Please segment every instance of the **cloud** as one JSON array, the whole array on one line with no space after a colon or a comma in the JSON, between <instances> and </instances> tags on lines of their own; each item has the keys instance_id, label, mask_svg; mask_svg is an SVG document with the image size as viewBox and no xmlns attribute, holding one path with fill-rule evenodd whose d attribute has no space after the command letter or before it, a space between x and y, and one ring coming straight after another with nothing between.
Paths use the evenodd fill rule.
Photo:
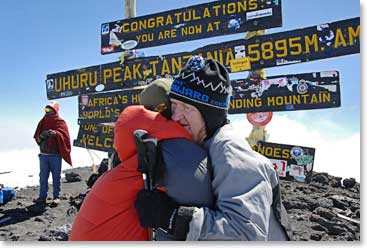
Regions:
<instances>
[{"instance_id":1,"label":"cloud","mask_svg":"<svg viewBox=\"0 0 367 248\"><path fill-rule=\"evenodd\" d=\"M39 152L37 148L28 148L26 149L18 149L7 151L1 151L0 154L1 167L0 168L0 182L6 186L15 187L22 187L34 185L39 185L39 161L38 154ZM102 159L108 155L103 152L91 151L92 155L89 154L86 149L76 147L72 147L72 151L71 155L73 162L73 168L81 167L92 166L93 162L97 165L99 165ZM72 167L63 161L62 164L62 170L70 169ZM52 182L51 175L49 176L49 182ZM3 172L10 172L11 173L1 174Z\"/></svg>"},{"instance_id":2,"label":"cloud","mask_svg":"<svg viewBox=\"0 0 367 248\"><path fill-rule=\"evenodd\" d=\"M344 178L353 177L360 182L360 132L355 132L351 134L346 132L339 132L346 129L336 123L332 123L326 120L314 123L316 125L305 124L301 122L289 119L287 115L277 114L267 126L266 129L270 136L268 142L309 147L316 148L314 166L314 171L321 172L326 172L334 176L338 176ZM240 119L235 117L232 122L240 136L247 137L253 128L246 118ZM324 131L326 127L328 131Z\"/></svg>"},{"instance_id":3,"label":"cloud","mask_svg":"<svg viewBox=\"0 0 367 248\"><path fill-rule=\"evenodd\" d=\"M268 142L311 147L316 149L314 165L314 170L318 172L326 172L334 176L339 176L344 178L353 177L360 181L360 132L351 133L346 134L340 131L346 129L336 123L331 123L325 120L317 122L317 125L311 125L288 118L286 114L277 114L273 118L271 122L267 125L266 129L270 135ZM39 185L39 168L38 149L36 145L32 143L32 147L21 149L2 150L0 154L1 168L0 166L0 183L13 187L24 187L28 185ZM72 156L74 167L80 167L91 166L93 163L91 156L85 149L77 147L72 147ZM239 136L246 138L252 130L252 126L247 120L244 114L243 115L230 116ZM95 164L99 165L102 159L106 157L107 153L103 152L91 151L92 156ZM62 170L72 168L63 161ZM11 173L1 174L8 171L12 171ZM325 128L327 128L327 132L324 132Z\"/></svg>"}]
</instances>

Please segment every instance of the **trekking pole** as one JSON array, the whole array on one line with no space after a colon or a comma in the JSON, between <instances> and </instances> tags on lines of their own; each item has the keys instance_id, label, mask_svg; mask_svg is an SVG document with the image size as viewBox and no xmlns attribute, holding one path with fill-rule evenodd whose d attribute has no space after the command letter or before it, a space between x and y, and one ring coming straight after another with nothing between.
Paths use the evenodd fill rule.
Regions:
<instances>
[{"instance_id":1,"label":"trekking pole","mask_svg":"<svg viewBox=\"0 0 367 248\"><path fill-rule=\"evenodd\" d=\"M148 171L147 166L147 162L145 157L144 154L146 154L146 149L143 140L143 136L145 136L148 132L144 130L135 130L134 133L134 139L136 147L138 159L138 172L139 170L142 174L142 176L144 184L144 189L150 190L150 185L149 180L147 176Z\"/></svg>"},{"instance_id":2,"label":"trekking pole","mask_svg":"<svg viewBox=\"0 0 367 248\"><path fill-rule=\"evenodd\" d=\"M144 136L149 133L144 130L139 129L134 131L134 139L136 146L137 153L138 159L138 171L142 173L142 176L144 184L144 188L148 190L154 190L155 183L154 180L154 172L156 160L156 149L158 141L156 138L150 138L144 139ZM151 229L151 240L155 240L156 229L153 226Z\"/></svg>"}]
</instances>

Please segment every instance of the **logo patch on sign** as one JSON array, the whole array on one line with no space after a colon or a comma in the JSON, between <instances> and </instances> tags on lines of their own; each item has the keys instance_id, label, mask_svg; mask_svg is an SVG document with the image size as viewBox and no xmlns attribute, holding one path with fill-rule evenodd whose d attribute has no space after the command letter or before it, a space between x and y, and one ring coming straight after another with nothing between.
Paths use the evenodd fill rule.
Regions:
<instances>
[{"instance_id":1,"label":"logo patch on sign","mask_svg":"<svg viewBox=\"0 0 367 248\"><path fill-rule=\"evenodd\" d=\"M101 34L104 35L109 33L109 25L107 22L106 24L102 24L101 29Z\"/></svg>"},{"instance_id":2,"label":"logo patch on sign","mask_svg":"<svg viewBox=\"0 0 367 248\"><path fill-rule=\"evenodd\" d=\"M87 95L83 95L82 94L81 99L82 106L87 106L88 104L89 96Z\"/></svg>"},{"instance_id":3,"label":"logo patch on sign","mask_svg":"<svg viewBox=\"0 0 367 248\"><path fill-rule=\"evenodd\" d=\"M300 147L293 147L290 152L292 157L294 158L298 158L304 155L304 152L302 148Z\"/></svg>"},{"instance_id":4,"label":"logo patch on sign","mask_svg":"<svg viewBox=\"0 0 367 248\"><path fill-rule=\"evenodd\" d=\"M52 79L48 79L46 82L47 86L47 90L50 91L54 91L54 80Z\"/></svg>"}]
</instances>

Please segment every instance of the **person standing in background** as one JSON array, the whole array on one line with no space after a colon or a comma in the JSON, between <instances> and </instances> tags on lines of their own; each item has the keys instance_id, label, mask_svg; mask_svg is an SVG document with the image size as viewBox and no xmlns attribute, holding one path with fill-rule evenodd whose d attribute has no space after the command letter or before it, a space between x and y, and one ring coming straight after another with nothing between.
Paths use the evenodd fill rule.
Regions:
<instances>
[{"instance_id":1,"label":"person standing in background","mask_svg":"<svg viewBox=\"0 0 367 248\"><path fill-rule=\"evenodd\" d=\"M34 137L35 140L39 146L40 150L39 156L40 162L40 188L39 197L33 201L36 203L45 205L48 191L48 180L50 171L52 175L53 189L53 199L52 204L56 205L60 203L60 188L61 172L62 158L69 164L72 165L71 156L70 157L71 147L70 136L66 122L61 118L59 116L59 103L52 101L45 106L45 114L38 124Z\"/></svg>"}]
</instances>

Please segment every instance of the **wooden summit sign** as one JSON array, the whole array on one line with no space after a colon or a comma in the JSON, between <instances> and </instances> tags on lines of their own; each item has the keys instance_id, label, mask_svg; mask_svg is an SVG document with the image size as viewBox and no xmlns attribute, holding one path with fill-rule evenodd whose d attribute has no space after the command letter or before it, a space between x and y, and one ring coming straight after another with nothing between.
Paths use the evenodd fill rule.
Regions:
<instances>
[{"instance_id":1,"label":"wooden summit sign","mask_svg":"<svg viewBox=\"0 0 367 248\"><path fill-rule=\"evenodd\" d=\"M259 141L252 149L258 152L271 160L272 163L280 178L281 179L289 180L294 181L305 182L309 183L311 180L313 168L315 153L315 149L313 148L300 146L281 144L266 142Z\"/></svg>"},{"instance_id":2,"label":"wooden summit sign","mask_svg":"<svg viewBox=\"0 0 367 248\"><path fill-rule=\"evenodd\" d=\"M145 85L160 77L169 77L178 73L192 55L199 55L209 58L214 58L226 66L229 72L246 71L311 61L353 54L360 52L360 17L289 31L254 37L247 40L241 39L204 46L193 51L157 56L144 57L126 61L122 68L119 62L115 62L57 73L47 75L46 84L47 95L48 99L53 99L78 95L129 88L139 85Z\"/></svg>"},{"instance_id":3,"label":"wooden summit sign","mask_svg":"<svg viewBox=\"0 0 367 248\"><path fill-rule=\"evenodd\" d=\"M101 54L108 54L136 48L143 48L213 37L269 28L279 27L282 25L281 8L281 0L270 1L258 0L221 0L158 13L134 18L105 23L101 25Z\"/></svg>"},{"instance_id":4,"label":"wooden summit sign","mask_svg":"<svg viewBox=\"0 0 367 248\"><path fill-rule=\"evenodd\" d=\"M246 113L286 111L319 109L340 107L341 103L339 76L338 71L324 71L322 72L317 72L277 76L272 76L265 79L242 79L232 80L233 94L231 98L230 105L229 114L239 114Z\"/></svg>"},{"instance_id":5,"label":"wooden summit sign","mask_svg":"<svg viewBox=\"0 0 367 248\"><path fill-rule=\"evenodd\" d=\"M281 111L306 110L328 108L335 108L340 106L340 96L339 73L335 71L320 72L275 76L268 77L267 79L240 79L232 80L233 94L231 98L230 105L229 114L237 114L261 112L272 111L270 112ZM117 91L79 96L79 115L78 124L115 122L120 114L127 106L140 104L140 94L142 88L138 89L129 89L121 91Z\"/></svg>"},{"instance_id":6,"label":"wooden summit sign","mask_svg":"<svg viewBox=\"0 0 367 248\"><path fill-rule=\"evenodd\" d=\"M100 124L87 124L85 125L80 125L78 134L77 138L73 142L73 146L108 152L112 152L114 147L114 127Z\"/></svg>"}]
</instances>

